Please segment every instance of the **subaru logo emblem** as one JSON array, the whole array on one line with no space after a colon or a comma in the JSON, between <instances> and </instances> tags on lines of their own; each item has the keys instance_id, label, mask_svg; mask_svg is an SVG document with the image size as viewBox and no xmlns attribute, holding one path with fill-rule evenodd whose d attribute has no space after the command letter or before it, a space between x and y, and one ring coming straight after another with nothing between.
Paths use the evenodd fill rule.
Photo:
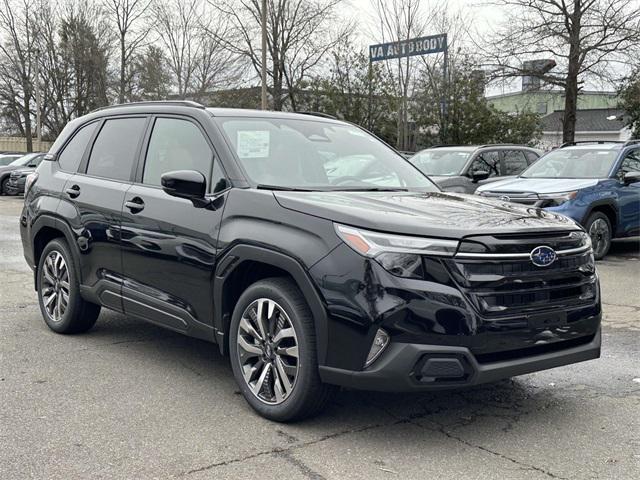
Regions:
<instances>
[{"instance_id":1,"label":"subaru logo emblem","mask_svg":"<svg viewBox=\"0 0 640 480\"><path fill-rule=\"evenodd\" d=\"M557 257L556 251L549 247L545 246L538 246L532 250L530 254L530 258L533 264L539 267L545 267L549 266L554 263Z\"/></svg>"},{"instance_id":2,"label":"subaru logo emblem","mask_svg":"<svg viewBox=\"0 0 640 480\"><path fill-rule=\"evenodd\" d=\"M503 195L499 197L499 200L506 202L510 202L510 197L506 195Z\"/></svg>"}]
</instances>

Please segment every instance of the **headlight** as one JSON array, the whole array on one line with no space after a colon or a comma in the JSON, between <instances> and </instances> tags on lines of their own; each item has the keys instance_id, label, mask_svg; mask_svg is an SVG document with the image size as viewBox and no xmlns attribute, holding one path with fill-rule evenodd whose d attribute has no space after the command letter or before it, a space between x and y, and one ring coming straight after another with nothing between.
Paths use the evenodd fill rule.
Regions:
<instances>
[{"instance_id":1,"label":"headlight","mask_svg":"<svg viewBox=\"0 0 640 480\"><path fill-rule=\"evenodd\" d=\"M458 248L458 241L423 237L417 237L382 233L350 227L334 223L336 232L345 243L359 254L376 260L389 272L398 276L413 278L423 278L422 255L453 256Z\"/></svg>"},{"instance_id":2,"label":"headlight","mask_svg":"<svg viewBox=\"0 0 640 480\"><path fill-rule=\"evenodd\" d=\"M571 191L567 192L563 192L544 194L539 194L540 199L545 201L543 206L559 206L568 201L574 199L577 195L578 191Z\"/></svg>"},{"instance_id":3,"label":"headlight","mask_svg":"<svg viewBox=\"0 0 640 480\"><path fill-rule=\"evenodd\" d=\"M24 196L26 197L27 194L32 185L37 181L39 175L37 172L33 172L29 174L28 174L26 179L25 181L25 185Z\"/></svg>"}]
</instances>

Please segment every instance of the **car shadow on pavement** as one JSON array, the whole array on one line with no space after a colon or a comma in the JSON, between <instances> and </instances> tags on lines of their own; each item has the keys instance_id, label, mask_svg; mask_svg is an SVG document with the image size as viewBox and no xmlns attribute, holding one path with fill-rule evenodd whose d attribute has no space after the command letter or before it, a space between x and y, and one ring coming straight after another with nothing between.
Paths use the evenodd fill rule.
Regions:
<instances>
[{"instance_id":1,"label":"car shadow on pavement","mask_svg":"<svg viewBox=\"0 0 640 480\"><path fill-rule=\"evenodd\" d=\"M560 417L559 413L553 413L554 407L573 410L565 401L573 399L566 395L557 395L557 391L546 384L521 377L469 388L425 393L394 393L370 392L342 389L336 395L324 413L317 418L296 424L294 430L322 431L327 424L341 424L345 422L365 426L412 424L448 435L455 430L482 420L490 422L485 427L497 434L507 432L525 417L532 419L542 414ZM167 375L194 375L194 380L210 382L211 394L222 395L231 401L240 403L247 413L253 413L241 397L227 357L221 355L216 345L162 329L153 325L119 315L108 314L106 321L101 317L94 330L86 336L92 341L90 348L129 344L118 350L118 355L127 356L137 359L151 357L155 367L167 369ZM256 414L255 421L264 422ZM122 359L123 364L129 364L128 359Z\"/></svg>"}]
</instances>

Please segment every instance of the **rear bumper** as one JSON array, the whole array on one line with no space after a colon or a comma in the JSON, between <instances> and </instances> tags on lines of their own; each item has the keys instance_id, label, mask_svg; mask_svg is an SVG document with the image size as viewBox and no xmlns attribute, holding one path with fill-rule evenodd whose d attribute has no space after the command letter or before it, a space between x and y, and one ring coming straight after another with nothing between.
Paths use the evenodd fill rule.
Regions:
<instances>
[{"instance_id":1,"label":"rear bumper","mask_svg":"<svg viewBox=\"0 0 640 480\"><path fill-rule=\"evenodd\" d=\"M482 384L516 376L593 359L600 358L601 332L599 327L595 335L582 344L568 348L509 360L487 363L479 363L469 349L462 347L426 345L403 343L392 343L380 358L368 370L356 371L320 366L320 376L324 382L362 390L391 391L401 392L446 389Z\"/></svg>"}]
</instances>

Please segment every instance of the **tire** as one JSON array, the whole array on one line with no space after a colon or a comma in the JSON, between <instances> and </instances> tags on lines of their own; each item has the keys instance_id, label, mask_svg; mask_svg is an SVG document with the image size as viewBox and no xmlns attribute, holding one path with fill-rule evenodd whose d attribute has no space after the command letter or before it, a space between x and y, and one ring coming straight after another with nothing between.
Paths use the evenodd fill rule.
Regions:
<instances>
[{"instance_id":1,"label":"tire","mask_svg":"<svg viewBox=\"0 0 640 480\"><path fill-rule=\"evenodd\" d=\"M293 282L285 278L270 278L259 281L248 287L240 297L235 307L230 325L229 348L233 373L243 395L252 408L265 418L280 422L297 421L317 414L325 407L336 388L321 382L318 370L314 321L309 308L301 292ZM257 322L257 308L261 308L265 321L262 329ZM288 353L297 353L298 358ZM259 340L267 337L266 342ZM291 386L287 391L286 384Z\"/></svg>"},{"instance_id":2,"label":"tire","mask_svg":"<svg viewBox=\"0 0 640 480\"><path fill-rule=\"evenodd\" d=\"M3 179L0 185L0 195L8 195L7 192L7 188L9 180L9 178L7 177Z\"/></svg>"},{"instance_id":3,"label":"tire","mask_svg":"<svg viewBox=\"0 0 640 480\"><path fill-rule=\"evenodd\" d=\"M93 327L100 313L100 306L86 301L81 298L80 291L79 278L71 252L66 242L60 239L54 239L46 245L40 257L38 266L36 284L40 308L44 321L50 329L58 333L65 334L81 333L87 331ZM63 301L66 295L66 303Z\"/></svg>"},{"instance_id":4,"label":"tire","mask_svg":"<svg viewBox=\"0 0 640 480\"><path fill-rule=\"evenodd\" d=\"M594 212L589 216L585 225L585 229L591 238L594 252L594 257L596 260L600 260L606 256L610 248L612 239L612 227L609 219L603 212Z\"/></svg>"}]
</instances>

